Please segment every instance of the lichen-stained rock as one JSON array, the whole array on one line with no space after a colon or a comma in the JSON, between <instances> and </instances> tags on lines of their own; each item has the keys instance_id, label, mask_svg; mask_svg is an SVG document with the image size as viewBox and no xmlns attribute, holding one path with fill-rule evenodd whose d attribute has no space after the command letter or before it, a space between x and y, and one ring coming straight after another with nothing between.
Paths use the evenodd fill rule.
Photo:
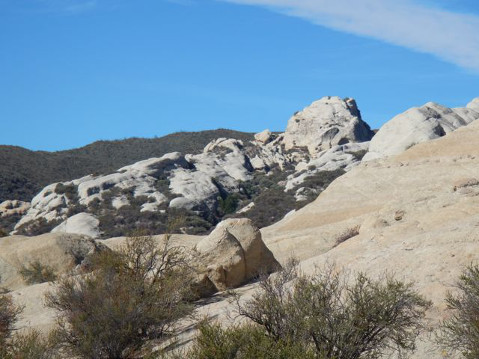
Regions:
<instances>
[{"instance_id":1,"label":"lichen-stained rock","mask_svg":"<svg viewBox=\"0 0 479 359\"><path fill-rule=\"evenodd\" d=\"M443 106L436 103L430 102L421 107L416 108L412 108L403 113L398 115L382 126L378 132L371 141L369 151L364 158L365 161L381 158L398 154L417 144L441 137L459 128L479 119L479 112L474 111L475 105L474 101L465 108L459 108L451 109Z\"/></svg>"},{"instance_id":2,"label":"lichen-stained rock","mask_svg":"<svg viewBox=\"0 0 479 359\"><path fill-rule=\"evenodd\" d=\"M284 144L287 150L297 147L307 147L311 155L326 150L334 146L354 142L360 142L369 141L374 135L370 128L362 119L356 104L355 100L349 98L343 99L336 97L324 97L318 101L314 102L308 107L297 113L289 120L284 136Z\"/></svg>"}]
</instances>

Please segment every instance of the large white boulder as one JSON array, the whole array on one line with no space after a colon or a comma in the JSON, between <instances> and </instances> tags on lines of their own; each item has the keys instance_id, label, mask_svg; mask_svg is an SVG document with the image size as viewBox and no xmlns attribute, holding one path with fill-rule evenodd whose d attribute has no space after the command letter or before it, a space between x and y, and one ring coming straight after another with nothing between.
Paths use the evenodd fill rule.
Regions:
<instances>
[{"instance_id":1,"label":"large white boulder","mask_svg":"<svg viewBox=\"0 0 479 359\"><path fill-rule=\"evenodd\" d=\"M430 102L421 107L412 108L405 112L398 115L382 126L378 132L371 141L369 151L364 158L365 161L396 155L417 144L441 137L479 118L479 113L470 108L461 108L451 109L432 102Z\"/></svg>"},{"instance_id":2,"label":"large white boulder","mask_svg":"<svg viewBox=\"0 0 479 359\"><path fill-rule=\"evenodd\" d=\"M354 142L361 142L368 141L372 138L374 134L366 123L362 121L361 116L354 99L347 98L343 99L336 97L324 97L292 116L288 123L286 131L284 135L284 144L287 150L297 147L307 147L310 154L315 154L321 151L326 150L334 146Z\"/></svg>"},{"instance_id":3,"label":"large white boulder","mask_svg":"<svg viewBox=\"0 0 479 359\"><path fill-rule=\"evenodd\" d=\"M269 273L279 267L278 263L271 252L266 246L262 240L261 233L258 228L254 226L251 220L247 219L229 219L220 223L211 234L197 243L195 250L197 257L197 266L200 272L205 271L209 279L218 290L222 290L236 287L250 280L260 273Z\"/></svg>"},{"instance_id":4,"label":"large white boulder","mask_svg":"<svg viewBox=\"0 0 479 359\"><path fill-rule=\"evenodd\" d=\"M51 231L53 233L67 233L85 235L94 238L100 237L99 220L91 214L87 213L79 213L67 219Z\"/></svg>"}]
</instances>

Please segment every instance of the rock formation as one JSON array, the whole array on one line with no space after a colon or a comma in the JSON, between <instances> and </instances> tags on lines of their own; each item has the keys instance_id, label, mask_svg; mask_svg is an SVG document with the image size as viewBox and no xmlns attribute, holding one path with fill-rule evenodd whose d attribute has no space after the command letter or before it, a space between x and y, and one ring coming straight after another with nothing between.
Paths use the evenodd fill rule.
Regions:
<instances>
[{"instance_id":1,"label":"rock formation","mask_svg":"<svg viewBox=\"0 0 479 359\"><path fill-rule=\"evenodd\" d=\"M465 108L459 108L451 109L432 102L430 102L419 108L413 108L395 117L381 127L378 132L371 141L369 151L364 158L365 161L398 154L415 145L420 143L444 136L460 127L464 126L479 118L479 113L474 110L478 103L476 99Z\"/></svg>"},{"instance_id":2,"label":"rock formation","mask_svg":"<svg viewBox=\"0 0 479 359\"><path fill-rule=\"evenodd\" d=\"M203 239L196 245L195 249L198 259L198 266L201 268L206 268L208 279L213 283L217 290L223 290L236 287L250 280L261 273L269 273L279 268L279 265L271 252L265 245L262 239L259 229L254 226L250 220L246 219L229 219L220 223L210 235Z\"/></svg>"},{"instance_id":3,"label":"rock formation","mask_svg":"<svg viewBox=\"0 0 479 359\"><path fill-rule=\"evenodd\" d=\"M362 119L354 99L347 98L343 100L338 97L324 97L318 101L314 102L308 107L297 113L289 120L284 136L284 143L287 150L297 147L307 147L310 154L315 154L321 151L329 149L336 145L341 145L353 142L362 142L369 141L374 135L370 128Z\"/></svg>"},{"instance_id":4,"label":"rock formation","mask_svg":"<svg viewBox=\"0 0 479 359\"><path fill-rule=\"evenodd\" d=\"M366 123L362 121L354 99L342 100L336 97L328 97L320 100L300 112L291 119L284 134L274 134L267 130L255 135L255 140L248 143L235 139L219 138L207 144L202 152L194 155L175 152L156 158L147 159L122 168L113 173L105 175L91 175L65 182L48 185L32 199L31 206L16 224L14 233L38 234L36 228L85 234L95 237L103 235L97 228L105 228L104 223L98 224L98 219L114 216L123 208L124 213L139 211L147 217L148 213L165 214L163 219L155 217L155 221L166 221L167 211L174 209L190 211L201 219L209 218L210 226L220 220L225 209L220 207L222 201L235 193L239 199L235 208L226 208L228 213L242 208L242 215L253 208L254 194L262 193L269 188L257 188L248 192L245 188L259 185L258 177L265 175L278 178L276 185L284 189L285 195L304 205L324 188L309 188L302 184L308 179L326 171L349 170L359 163L368 146L372 133ZM284 215L296 206L284 209Z\"/></svg>"},{"instance_id":5,"label":"rock formation","mask_svg":"<svg viewBox=\"0 0 479 359\"><path fill-rule=\"evenodd\" d=\"M98 238L100 234L99 227L99 222L97 218L90 214L86 213L80 213L68 218L62 223L56 227L50 232L55 233L55 232L64 233L68 233L84 235L94 238Z\"/></svg>"}]
</instances>

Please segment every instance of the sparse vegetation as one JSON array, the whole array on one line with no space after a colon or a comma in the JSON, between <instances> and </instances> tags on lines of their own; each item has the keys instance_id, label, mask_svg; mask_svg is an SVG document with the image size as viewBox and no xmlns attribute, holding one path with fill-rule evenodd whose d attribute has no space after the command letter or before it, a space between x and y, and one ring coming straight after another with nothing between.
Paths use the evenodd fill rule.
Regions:
<instances>
[{"instance_id":1,"label":"sparse vegetation","mask_svg":"<svg viewBox=\"0 0 479 359\"><path fill-rule=\"evenodd\" d=\"M249 359L253 358L258 359L312 359L316 358L315 354L312 348L305 347L303 343L279 340L274 340L271 336L267 335L261 327L254 325L245 325L226 329L217 324L213 324L203 323L200 327L198 336L192 350L188 352L186 356L181 356L181 358L197 359ZM180 359L180 356L174 358Z\"/></svg>"},{"instance_id":2,"label":"sparse vegetation","mask_svg":"<svg viewBox=\"0 0 479 359\"><path fill-rule=\"evenodd\" d=\"M50 232L54 228L62 222L59 220L47 221L43 216L37 220L22 224L16 231L19 235L31 236L38 235Z\"/></svg>"},{"instance_id":3,"label":"sparse vegetation","mask_svg":"<svg viewBox=\"0 0 479 359\"><path fill-rule=\"evenodd\" d=\"M336 239L335 246L337 246L342 243L349 239L359 235L360 226L358 225L347 229L339 235Z\"/></svg>"},{"instance_id":4,"label":"sparse vegetation","mask_svg":"<svg viewBox=\"0 0 479 359\"><path fill-rule=\"evenodd\" d=\"M47 282L51 282L56 280L57 276L53 267L43 264L39 261L35 260L26 265L23 265L20 270L20 274L24 280L28 284L34 284Z\"/></svg>"},{"instance_id":5,"label":"sparse vegetation","mask_svg":"<svg viewBox=\"0 0 479 359\"><path fill-rule=\"evenodd\" d=\"M22 308L14 305L11 297L7 295L0 295L0 357L4 357L9 349L9 340L12 335L14 328L15 323L18 317L22 313Z\"/></svg>"},{"instance_id":6,"label":"sparse vegetation","mask_svg":"<svg viewBox=\"0 0 479 359\"><path fill-rule=\"evenodd\" d=\"M326 188L335 179L345 173L343 170L329 171L321 171L306 178L303 183L289 191L285 192L282 185L291 171L281 171L278 169L273 169L269 175L261 174L255 174L253 180L243 183L240 193L242 199L254 202L255 206L250 210L240 216L250 218L259 228L271 225L284 217L289 211L300 209L317 198L318 194ZM300 187L306 187L307 200L302 201L296 201L295 195L296 191Z\"/></svg>"},{"instance_id":7,"label":"sparse vegetation","mask_svg":"<svg viewBox=\"0 0 479 359\"><path fill-rule=\"evenodd\" d=\"M193 349L191 358L249 358L245 353L255 353L260 358L273 358L268 355L268 350L286 350L277 357L289 358L354 359L365 358L378 358L386 352L396 351L401 354L414 350L416 337L423 327L422 320L429 303L412 289L412 285L398 281L389 276L374 280L360 273L351 282L332 268L327 268L321 273L311 276L298 273L293 262L280 272L260 282L261 291L253 295L253 299L243 303L238 299L238 308L241 315L251 320L256 326L247 325L225 330L214 325L203 327ZM288 352L290 350L301 354L297 356ZM246 340L243 333L248 333Z\"/></svg>"},{"instance_id":8,"label":"sparse vegetation","mask_svg":"<svg viewBox=\"0 0 479 359\"><path fill-rule=\"evenodd\" d=\"M0 146L0 202L9 199L16 199L29 201L45 186L51 183L70 180L90 174L110 173L126 165L152 157L160 157L166 153L176 151L184 153L199 153L211 140L222 137L239 139L244 141L253 140L253 134L223 129L195 132L181 132L172 134L159 138L146 139L142 138L133 138L115 141L99 141L81 148L65 151L54 152L32 151L20 147L8 146Z\"/></svg>"},{"instance_id":9,"label":"sparse vegetation","mask_svg":"<svg viewBox=\"0 0 479 359\"><path fill-rule=\"evenodd\" d=\"M12 338L9 344L7 353L3 353L2 359L52 359L59 358L54 349L54 344L47 338L43 337L41 333L35 330L32 330L22 334L16 333Z\"/></svg>"},{"instance_id":10,"label":"sparse vegetation","mask_svg":"<svg viewBox=\"0 0 479 359\"><path fill-rule=\"evenodd\" d=\"M467 359L475 359L479 357L479 266L475 265L470 265L462 274L459 279L457 285L457 293L448 293L446 299L447 306L452 313L451 317L443 322L438 337L438 341L445 350L460 353Z\"/></svg>"},{"instance_id":11,"label":"sparse vegetation","mask_svg":"<svg viewBox=\"0 0 479 359\"><path fill-rule=\"evenodd\" d=\"M58 283L58 288L47 296L47 304L60 312L59 328L55 332L55 338L60 348L73 357L103 359L117 359L133 357L147 340L162 337L170 333L173 323L190 312L192 308L188 301L191 294L191 279L190 270L186 263L181 249L170 247L168 240L160 246L149 236L130 237L123 248L117 252L103 250L92 259L92 272L88 275L65 278Z\"/></svg>"}]
</instances>

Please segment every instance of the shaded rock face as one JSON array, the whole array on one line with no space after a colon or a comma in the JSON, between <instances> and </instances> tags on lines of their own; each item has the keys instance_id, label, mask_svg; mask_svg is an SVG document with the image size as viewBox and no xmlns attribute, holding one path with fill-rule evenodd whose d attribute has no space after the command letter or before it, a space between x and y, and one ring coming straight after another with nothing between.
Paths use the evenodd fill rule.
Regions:
<instances>
[{"instance_id":1,"label":"shaded rock face","mask_svg":"<svg viewBox=\"0 0 479 359\"><path fill-rule=\"evenodd\" d=\"M452 109L430 102L419 108L413 108L395 117L381 127L378 132L371 141L369 151L363 159L366 161L398 154L417 144L441 137L459 128L479 119L479 101L476 99L465 108L458 108Z\"/></svg>"},{"instance_id":2,"label":"shaded rock face","mask_svg":"<svg viewBox=\"0 0 479 359\"><path fill-rule=\"evenodd\" d=\"M307 147L310 154L315 154L321 151L329 149L336 145L340 145L352 142L362 142L369 141L374 135L370 128L362 119L356 104L355 100L347 98L343 99L336 97L324 97L294 115L289 121L285 132L283 141L286 149L291 149L297 147Z\"/></svg>"},{"instance_id":3,"label":"shaded rock face","mask_svg":"<svg viewBox=\"0 0 479 359\"><path fill-rule=\"evenodd\" d=\"M260 273L269 273L279 268L279 265L271 252L262 241L261 234L258 228L254 226L249 219L229 219L220 223L212 233L197 244L195 248L196 255L200 272L206 270L206 274L208 278L214 285L217 290L224 290L228 288L234 288L252 279Z\"/></svg>"}]
</instances>

